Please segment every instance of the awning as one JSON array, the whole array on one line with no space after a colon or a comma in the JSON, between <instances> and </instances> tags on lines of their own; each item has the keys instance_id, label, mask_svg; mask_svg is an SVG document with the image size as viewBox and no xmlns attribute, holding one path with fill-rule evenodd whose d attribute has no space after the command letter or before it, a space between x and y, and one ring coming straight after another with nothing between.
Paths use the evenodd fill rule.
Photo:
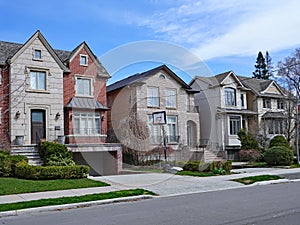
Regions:
<instances>
[{"instance_id":1,"label":"awning","mask_svg":"<svg viewBox=\"0 0 300 225\"><path fill-rule=\"evenodd\" d=\"M66 106L66 107L71 108L91 109L96 109L107 110L110 108L106 108L108 107L102 105L99 101L95 100L96 99L89 98L73 97L70 101Z\"/></svg>"},{"instance_id":2,"label":"awning","mask_svg":"<svg viewBox=\"0 0 300 225\"><path fill-rule=\"evenodd\" d=\"M286 117L283 112L267 112L261 117L264 119L274 119L279 118L277 119L282 119Z\"/></svg>"}]
</instances>

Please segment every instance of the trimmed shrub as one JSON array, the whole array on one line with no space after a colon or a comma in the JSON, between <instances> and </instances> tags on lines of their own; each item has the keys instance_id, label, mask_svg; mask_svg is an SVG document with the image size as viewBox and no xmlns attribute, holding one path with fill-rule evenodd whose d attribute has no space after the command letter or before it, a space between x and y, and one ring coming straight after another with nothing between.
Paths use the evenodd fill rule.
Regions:
<instances>
[{"instance_id":1,"label":"trimmed shrub","mask_svg":"<svg viewBox=\"0 0 300 225\"><path fill-rule=\"evenodd\" d=\"M183 167L183 170L188 171L199 171L199 169L200 161L191 161L187 162Z\"/></svg>"},{"instance_id":2,"label":"trimmed shrub","mask_svg":"<svg viewBox=\"0 0 300 225\"><path fill-rule=\"evenodd\" d=\"M261 158L261 154L258 150L254 149L246 149L248 150L243 149L239 151L239 157L240 161L249 162L256 162L260 160Z\"/></svg>"},{"instance_id":3,"label":"trimmed shrub","mask_svg":"<svg viewBox=\"0 0 300 225\"><path fill-rule=\"evenodd\" d=\"M252 133L248 132L247 132L242 129L238 132L238 136L241 142L241 149L245 150L250 149L260 149L257 141L254 137Z\"/></svg>"},{"instance_id":4,"label":"trimmed shrub","mask_svg":"<svg viewBox=\"0 0 300 225\"><path fill-rule=\"evenodd\" d=\"M33 166L28 164L24 162L19 162L21 163L17 163L15 172L17 177L25 179L36 180L40 180L61 179L77 179L86 178L89 172L89 168L90 167L81 165L71 166Z\"/></svg>"},{"instance_id":5,"label":"trimmed shrub","mask_svg":"<svg viewBox=\"0 0 300 225\"><path fill-rule=\"evenodd\" d=\"M284 146L275 146L271 148L270 148L265 152L264 156L264 160L265 160L267 164L277 166L287 166L292 164L293 162L293 158L294 158L292 150Z\"/></svg>"},{"instance_id":6,"label":"trimmed shrub","mask_svg":"<svg viewBox=\"0 0 300 225\"><path fill-rule=\"evenodd\" d=\"M10 155L10 153L5 151L0 151L0 177L7 177L11 176L11 177L15 176L15 167L18 162L28 162L28 161L27 157L20 155Z\"/></svg>"},{"instance_id":7,"label":"trimmed shrub","mask_svg":"<svg viewBox=\"0 0 300 225\"><path fill-rule=\"evenodd\" d=\"M0 157L0 177L6 177L10 176L11 172L11 161L9 159L9 155L3 154L1 152Z\"/></svg>"},{"instance_id":8,"label":"trimmed shrub","mask_svg":"<svg viewBox=\"0 0 300 225\"><path fill-rule=\"evenodd\" d=\"M204 163L197 161L188 161L183 167L184 170L187 171L195 171L208 172L212 172L218 169L221 169L226 171L230 171L232 168L232 162L230 161L216 161L208 163Z\"/></svg>"},{"instance_id":9,"label":"trimmed shrub","mask_svg":"<svg viewBox=\"0 0 300 225\"><path fill-rule=\"evenodd\" d=\"M285 137L281 135L278 135L276 136L270 140L269 147L270 148L274 147L275 146L283 146L287 148L290 148L290 146L288 142Z\"/></svg>"},{"instance_id":10,"label":"trimmed shrub","mask_svg":"<svg viewBox=\"0 0 300 225\"><path fill-rule=\"evenodd\" d=\"M38 147L41 158L45 166L70 166L75 165L75 163L72 158L72 152L68 150L66 146L62 144L51 142L45 141L40 143Z\"/></svg>"}]
</instances>

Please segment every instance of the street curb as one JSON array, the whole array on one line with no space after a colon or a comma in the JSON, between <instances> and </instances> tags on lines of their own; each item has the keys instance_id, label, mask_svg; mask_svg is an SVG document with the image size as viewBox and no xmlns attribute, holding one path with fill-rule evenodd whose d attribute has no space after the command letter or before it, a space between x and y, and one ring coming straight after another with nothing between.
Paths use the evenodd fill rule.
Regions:
<instances>
[{"instance_id":1,"label":"street curb","mask_svg":"<svg viewBox=\"0 0 300 225\"><path fill-rule=\"evenodd\" d=\"M124 202L135 201L150 199L155 198L155 196L151 195L141 195L137 196L134 196L126 197L111 199L102 200L87 202L76 203L60 205L48 206L46 206L34 208L25 209L15 210L0 212L0 218L12 216L16 216L21 215L35 213L51 211L57 211L70 209L83 208L98 205L102 205L107 204Z\"/></svg>"}]
</instances>

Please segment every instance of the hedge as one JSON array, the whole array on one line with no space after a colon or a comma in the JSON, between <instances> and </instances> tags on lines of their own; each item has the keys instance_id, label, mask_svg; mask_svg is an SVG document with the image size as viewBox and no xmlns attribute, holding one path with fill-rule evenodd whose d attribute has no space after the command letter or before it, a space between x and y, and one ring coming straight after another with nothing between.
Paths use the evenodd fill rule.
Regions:
<instances>
[{"instance_id":1,"label":"hedge","mask_svg":"<svg viewBox=\"0 0 300 225\"><path fill-rule=\"evenodd\" d=\"M292 164L293 162L294 155L292 150L286 147L282 146L275 146L271 148L270 148L265 152L264 156L264 160L265 160L267 164L277 166L287 166Z\"/></svg>"},{"instance_id":2,"label":"hedge","mask_svg":"<svg viewBox=\"0 0 300 225\"><path fill-rule=\"evenodd\" d=\"M67 166L33 166L23 162L21 162L16 164L15 175L19 178L35 180L40 180L61 179L77 179L86 178L89 172L90 167L81 165Z\"/></svg>"},{"instance_id":3,"label":"hedge","mask_svg":"<svg viewBox=\"0 0 300 225\"><path fill-rule=\"evenodd\" d=\"M208 172L212 172L217 169L223 169L227 171L230 171L232 168L232 162L230 161L216 161L208 163L204 163L199 161L188 161L183 167L184 170L187 171L195 171Z\"/></svg>"},{"instance_id":4,"label":"hedge","mask_svg":"<svg viewBox=\"0 0 300 225\"><path fill-rule=\"evenodd\" d=\"M66 146L65 145L53 142L44 141L40 143L38 147L40 156L45 166L71 166L75 165L75 163L72 159L72 152L68 150Z\"/></svg>"},{"instance_id":5,"label":"hedge","mask_svg":"<svg viewBox=\"0 0 300 225\"><path fill-rule=\"evenodd\" d=\"M15 168L17 163L22 162L28 163L28 160L26 156L18 155L10 155L10 153L5 151L0 151L0 177L11 177L15 176Z\"/></svg>"}]
</instances>

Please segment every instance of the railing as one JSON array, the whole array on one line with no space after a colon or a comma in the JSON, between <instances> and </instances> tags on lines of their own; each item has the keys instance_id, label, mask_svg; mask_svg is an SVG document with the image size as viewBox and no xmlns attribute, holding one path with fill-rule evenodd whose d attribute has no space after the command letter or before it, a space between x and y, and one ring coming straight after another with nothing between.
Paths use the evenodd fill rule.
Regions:
<instances>
[{"instance_id":1,"label":"railing","mask_svg":"<svg viewBox=\"0 0 300 225\"><path fill-rule=\"evenodd\" d=\"M166 136L167 144L178 143L179 143L180 136L168 135ZM160 136L151 136L150 139L150 143L155 144L159 144L163 143L163 136L159 135Z\"/></svg>"}]
</instances>

